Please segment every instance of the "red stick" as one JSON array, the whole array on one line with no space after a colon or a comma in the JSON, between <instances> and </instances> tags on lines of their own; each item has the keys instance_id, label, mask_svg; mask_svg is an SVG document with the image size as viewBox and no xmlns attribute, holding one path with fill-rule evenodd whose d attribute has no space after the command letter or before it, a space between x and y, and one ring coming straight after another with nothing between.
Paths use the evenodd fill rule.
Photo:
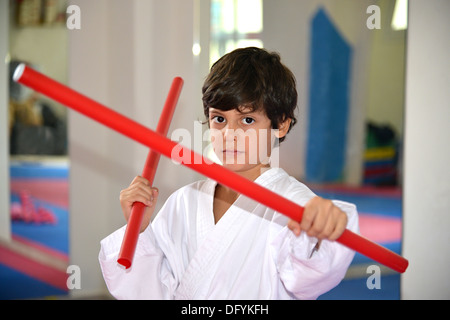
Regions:
<instances>
[{"instance_id":1,"label":"red stick","mask_svg":"<svg viewBox=\"0 0 450 320\"><path fill-rule=\"evenodd\" d=\"M132 208L125 232L121 248L117 262L122 265L127 269L131 266L133 259L139 235L144 213L145 205L140 202L135 202ZM181 90L184 81L179 77L175 77L173 81L159 120L156 132L162 135L166 136L170 126L173 115ZM142 174L150 183L152 186L156 170L159 162L160 154L150 149L146 161Z\"/></svg>"},{"instance_id":2,"label":"red stick","mask_svg":"<svg viewBox=\"0 0 450 320\"><path fill-rule=\"evenodd\" d=\"M260 203L297 221L302 219L303 208L295 203L217 164L210 164L210 161L187 148L178 146L178 144L130 119L43 75L23 65L18 67L14 76L14 80L23 84L111 128L151 148L157 152L175 160L172 156L172 151L176 146L183 151L183 160L182 164ZM346 229L338 240L338 242L366 256L399 272L404 272L408 265L408 261L397 254L358 235Z\"/></svg>"}]
</instances>

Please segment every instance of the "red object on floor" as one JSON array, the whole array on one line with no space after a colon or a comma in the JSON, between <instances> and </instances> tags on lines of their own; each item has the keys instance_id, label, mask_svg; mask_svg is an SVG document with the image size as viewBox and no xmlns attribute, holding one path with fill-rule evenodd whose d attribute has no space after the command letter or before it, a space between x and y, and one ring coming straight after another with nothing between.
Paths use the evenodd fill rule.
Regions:
<instances>
[{"instance_id":1,"label":"red object on floor","mask_svg":"<svg viewBox=\"0 0 450 320\"><path fill-rule=\"evenodd\" d=\"M26 223L43 224L56 224L57 220L55 215L49 210L41 206L36 209L32 199L28 192L24 191L19 192L20 203L14 202L11 205L11 219L14 221L22 221Z\"/></svg>"}]
</instances>

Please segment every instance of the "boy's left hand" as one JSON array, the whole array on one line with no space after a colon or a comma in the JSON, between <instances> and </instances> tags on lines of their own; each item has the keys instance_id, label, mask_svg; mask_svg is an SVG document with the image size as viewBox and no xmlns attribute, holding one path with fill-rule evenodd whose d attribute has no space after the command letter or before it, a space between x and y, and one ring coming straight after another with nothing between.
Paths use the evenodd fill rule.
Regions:
<instances>
[{"instance_id":1,"label":"boy's left hand","mask_svg":"<svg viewBox=\"0 0 450 320\"><path fill-rule=\"evenodd\" d=\"M330 201L317 196L308 201L306 205L305 204L302 220L300 223L291 219L288 223L288 228L293 231L296 236L299 236L302 231L306 232L308 236L315 237L320 240L325 239L333 241L339 238L347 227L347 215Z\"/></svg>"}]
</instances>

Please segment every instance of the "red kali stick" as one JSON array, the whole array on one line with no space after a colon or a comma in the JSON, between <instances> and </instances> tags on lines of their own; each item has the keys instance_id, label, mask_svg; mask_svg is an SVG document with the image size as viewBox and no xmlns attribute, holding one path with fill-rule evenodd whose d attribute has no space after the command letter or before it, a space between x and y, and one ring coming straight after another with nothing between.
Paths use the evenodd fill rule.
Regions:
<instances>
[{"instance_id":1,"label":"red kali stick","mask_svg":"<svg viewBox=\"0 0 450 320\"><path fill-rule=\"evenodd\" d=\"M181 146L167 138L116 112L35 71L24 65L20 65L14 75L14 80L27 86L109 127L154 150L159 153L175 160L172 156L172 150L182 150L183 154L182 164L264 205L297 221L301 221L304 208L295 203L215 163L207 159L187 148ZM337 241L345 246L395 270L402 273L407 269L408 262L405 258L346 229Z\"/></svg>"},{"instance_id":2,"label":"red kali stick","mask_svg":"<svg viewBox=\"0 0 450 320\"><path fill-rule=\"evenodd\" d=\"M140 202L135 202L132 208L125 232L121 248L117 262L122 265L127 269L131 266L133 259L139 235L144 213L145 205ZM183 85L183 81L180 77L176 77L173 81L157 126L156 132L162 135L166 136L169 129L175 108ZM156 170L159 162L160 154L150 149L146 161L142 174L150 183L152 186Z\"/></svg>"}]
</instances>

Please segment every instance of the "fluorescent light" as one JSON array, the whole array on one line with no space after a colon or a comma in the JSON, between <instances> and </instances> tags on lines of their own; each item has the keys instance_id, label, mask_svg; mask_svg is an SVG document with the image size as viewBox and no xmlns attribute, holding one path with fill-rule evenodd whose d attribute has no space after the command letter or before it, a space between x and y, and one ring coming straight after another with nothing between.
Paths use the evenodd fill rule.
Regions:
<instances>
[{"instance_id":1,"label":"fluorescent light","mask_svg":"<svg viewBox=\"0 0 450 320\"><path fill-rule=\"evenodd\" d=\"M194 56L199 56L199 55L201 52L201 47L199 43L194 43L192 49L192 53L193 51Z\"/></svg>"},{"instance_id":2,"label":"fluorescent light","mask_svg":"<svg viewBox=\"0 0 450 320\"><path fill-rule=\"evenodd\" d=\"M396 0L393 17L391 25L392 29L397 30L403 30L407 29L408 21L408 0Z\"/></svg>"}]
</instances>

